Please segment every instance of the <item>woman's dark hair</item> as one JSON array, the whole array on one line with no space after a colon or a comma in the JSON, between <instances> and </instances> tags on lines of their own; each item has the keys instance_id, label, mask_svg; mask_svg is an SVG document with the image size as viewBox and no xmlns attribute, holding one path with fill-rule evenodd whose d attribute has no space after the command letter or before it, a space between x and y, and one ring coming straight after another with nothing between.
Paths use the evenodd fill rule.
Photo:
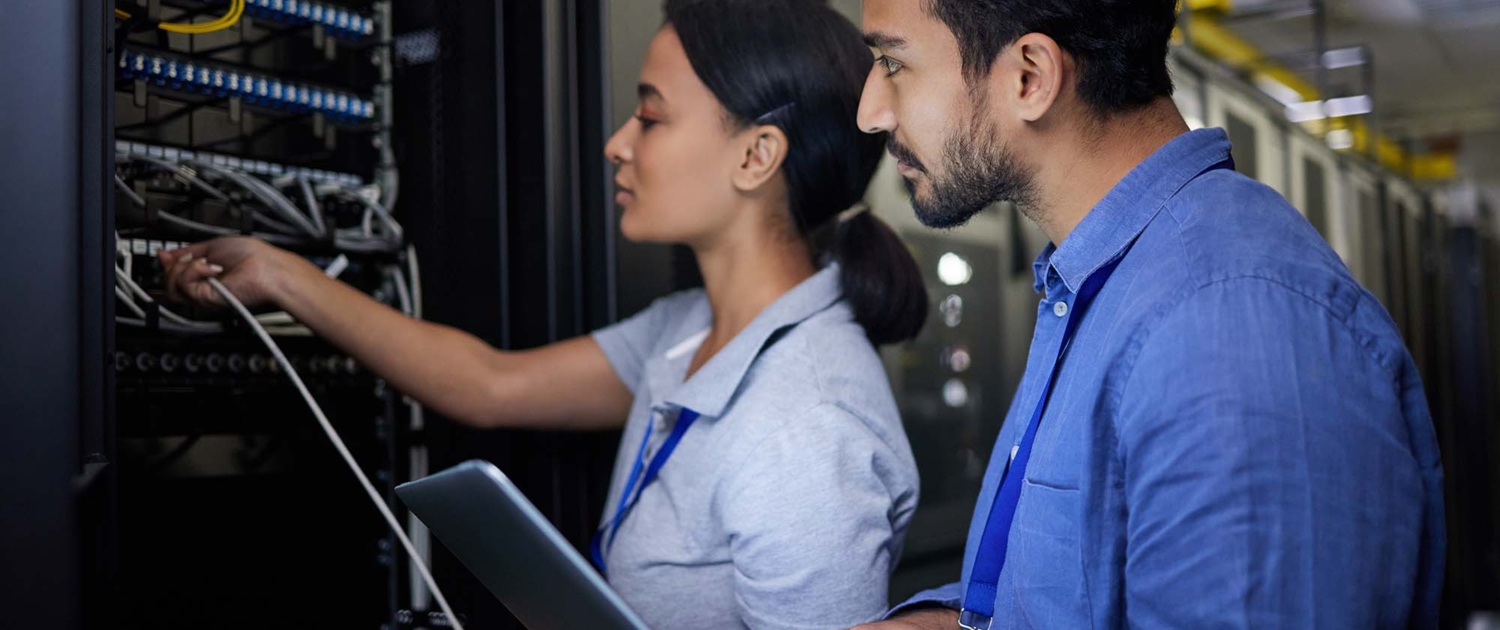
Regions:
<instances>
[{"instance_id":1,"label":"woman's dark hair","mask_svg":"<svg viewBox=\"0 0 1500 630\"><path fill-rule=\"evenodd\" d=\"M872 66L872 56L855 26L821 0L666 0L666 23L675 29L695 73L728 112L730 124L740 128L763 124L780 127L790 144L782 169L788 185L792 218L801 237L814 243L819 232L837 230L824 254L840 263L843 295L871 341L878 345L912 339L920 330L927 316L928 298L919 268L908 250L889 227L866 210L841 221L839 215L861 201L885 148L885 136L862 133L857 124L857 112L865 78Z\"/></svg>"}]
</instances>

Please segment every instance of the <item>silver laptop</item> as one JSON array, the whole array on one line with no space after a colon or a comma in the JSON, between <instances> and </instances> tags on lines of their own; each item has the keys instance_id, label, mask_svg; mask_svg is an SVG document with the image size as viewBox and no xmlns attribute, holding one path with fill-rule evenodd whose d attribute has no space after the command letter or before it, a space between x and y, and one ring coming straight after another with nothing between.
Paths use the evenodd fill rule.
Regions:
<instances>
[{"instance_id":1,"label":"silver laptop","mask_svg":"<svg viewBox=\"0 0 1500 630\"><path fill-rule=\"evenodd\" d=\"M475 460L396 488L397 495L451 552L530 630L648 630L643 622L499 469L487 462Z\"/></svg>"}]
</instances>

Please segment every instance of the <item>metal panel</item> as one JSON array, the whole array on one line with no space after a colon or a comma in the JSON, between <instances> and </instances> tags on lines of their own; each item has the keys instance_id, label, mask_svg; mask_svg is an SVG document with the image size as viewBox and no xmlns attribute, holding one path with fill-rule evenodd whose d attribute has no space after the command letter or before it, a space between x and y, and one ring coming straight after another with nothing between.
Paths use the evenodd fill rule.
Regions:
<instances>
[{"instance_id":1,"label":"metal panel","mask_svg":"<svg viewBox=\"0 0 1500 630\"><path fill-rule=\"evenodd\" d=\"M6 20L0 21L0 64L7 68L6 87L0 94L0 211L13 238L0 252L0 287L12 307L0 334L0 408L5 409L5 436L0 441L0 474L9 481L0 487L0 602L15 623L23 626L71 628L78 627L80 595L73 482L80 469L80 419L87 386L80 362L95 349L85 347L81 329L85 307L78 294L85 275L78 252L85 230L83 204L99 193L81 189L84 111L80 111L81 59L84 54L80 2L35 2L7 6Z\"/></svg>"},{"instance_id":2,"label":"metal panel","mask_svg":"<svg viewBox=\"0 0 1500 630\"><path fill-rule=\"evenodd\" d=\"M1209 126L1225 127L1236 145L1233 150L1238 170L1266 184L1285 195L1287 191L1286 181L1287 169L1285 141L1285 131L1251 98L1215 83L1209 83L1206 101Z\"/></svg>"}]
</instances>

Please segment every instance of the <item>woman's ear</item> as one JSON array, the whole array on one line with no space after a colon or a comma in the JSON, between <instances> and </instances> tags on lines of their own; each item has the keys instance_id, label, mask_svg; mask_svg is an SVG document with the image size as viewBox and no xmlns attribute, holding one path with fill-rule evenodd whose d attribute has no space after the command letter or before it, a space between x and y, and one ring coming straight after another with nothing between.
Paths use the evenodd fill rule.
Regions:
<instances>
[{"instance_id":1,"label":"woman's ear","mask_svg":"<svg viewBox=\"0 0 1500 630\"><path fill-rule=\"evenodd\" d=\"M773 179L785 160L789 145L787 137L782 129L773 125L760 125L742 132L738 140L740 148L740 161L733 174L733 182L736 188L743 192L754 191Z\"/></svg>"}]
</instances>

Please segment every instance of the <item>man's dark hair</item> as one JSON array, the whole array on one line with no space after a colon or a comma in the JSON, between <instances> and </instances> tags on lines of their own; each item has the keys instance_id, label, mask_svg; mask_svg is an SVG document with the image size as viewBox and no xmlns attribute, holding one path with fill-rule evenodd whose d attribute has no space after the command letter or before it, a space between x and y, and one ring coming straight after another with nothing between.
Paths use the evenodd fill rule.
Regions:
<instances>
[{"instance_id":1,"label":"man's dark hair","mask_svg":"<svg viewBox=\"0 0 1500 630\"><path fill-rule=\"evenodd\" d=\"M961 51L965 77L971 82L987 76L1000 52L1023 35L1034 32L1047 35L1076 60L1080 73L1077 88L1080 98L1098 114L1106 115L1132 110L1162 96L1171 96L1173 87L1166 63L1169 38L1176 21L1174 0L923 0L928 12L945 23L954 34Z\"/></svg>"}]
</instances>

